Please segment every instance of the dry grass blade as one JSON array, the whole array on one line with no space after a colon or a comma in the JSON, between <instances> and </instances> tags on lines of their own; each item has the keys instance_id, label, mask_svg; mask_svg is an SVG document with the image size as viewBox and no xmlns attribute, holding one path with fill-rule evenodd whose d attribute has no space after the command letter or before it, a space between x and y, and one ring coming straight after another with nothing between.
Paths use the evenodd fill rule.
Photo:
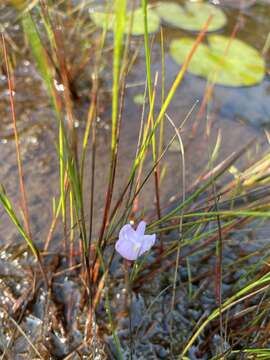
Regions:
<instances>
[{"instance_id":1,"label":"dry grass blade","mask_svg":"<svg viewBox=\"0 0 270 360\"><path fill-rule=\"evenodd\" d=\"M24 216L24 221L27 234L30 240L32 237L30 227L29 211L28 208L26 192L24 182L24 177L22 165L21 154L19 140L19 136L17 128L16 113L15 114L14 96L15 92L11 77L7 52L4 35L2 33L2 44L3 50L6 69L8 79L8 83L10 103L12 119L14 133L16 148L17 163L18 169L19 180L21 199L21 203Z\"/></svg>"}]
</instances>

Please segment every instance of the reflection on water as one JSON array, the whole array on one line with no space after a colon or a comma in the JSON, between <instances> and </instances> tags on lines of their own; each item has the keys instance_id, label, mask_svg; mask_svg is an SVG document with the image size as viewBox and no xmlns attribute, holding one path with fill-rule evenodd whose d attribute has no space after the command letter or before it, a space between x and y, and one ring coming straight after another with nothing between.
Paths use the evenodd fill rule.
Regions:
<instances>
[{"instance_id":1,"label":"reflection on water","mask_svg":"<svg viewBox=\"0 0 270 360\"><path fill-rule=\"evenodd\" d=\"M13 55L12 59L15 70L15 99L18 127L21 137L22 154L33 228L36 242L43 241L49 227L52 209L51 198L58 195L58 161L56 152L57 126L43 85L28 53L21 47L23 43L20 28L14 21L14 12L6 6L0 4L0 19L7 29L9 37L9 45ZM191 140L189 135L194 115L188 124L183 134L186 147L187 179L191 181L202 169L209 158L209 147L214 145L218 129L222 129L222 147L219 160L226 156L255 136L261 144L265 143L263 132L258 126L268 126L270 119L270 82L267 75L261 84L253 87L235 89L216 86L208 111L212 126L212 139L208 142L204 136L205 124L202 120L196 139ZM4 184L12 199L18 202L18 186L16 160L9 106L9 101L5 73L3 70L0 74L0 161L1 165L0 182ZM237 36L262 52L270 29L269 25L270 7L265 1L257 1L255 5L240 11L229 8L224 9L230 20L223 33L229 36L237 20L242 23ZM98 229L108 172L110 128L110 114L109 91L111 80L105 66L102 76L105 98L101 105L102 110L98 127L98 139L95 202L95 224ZM127 178L127 169L132 162L136 148L140 117L141 106L133 103L134 95L143 93L145 86L139 85L128 88L124 111L122 135L120 143L120 154L116 184L116 195ZM170 115L176 124L180 124L191 107L197 99L202 100L206 84L205 80L187 74L169 110ZM169 152L164 163L167 175L162 186L162 202L166 201L170 196L180 192L180 162L179 153ZM79 138L83 134L87 112L89 88L92 83L82 75L76 83L82 98L75 103ZM17 233L1 209L0 214L0 242L16 241ZM144 52L142 50L128 79L129 84L143 83L145 78ZM180 69L166 53L166 87L167 90ZM153 63L152 72L161 71L161 57L158 36L153 49L152 59ZM152 183L150 179L140 203L146 207L153 203ZM183 36L185 32L174 29L164 28L166 50L171 39ZM71 58L76 59L77 48L73 43L69 48ZM132 41L132 49L136 49L141 40L135 37ZM174 131L169 125L166 135L167 142ZM266 64L269 70L270 60L269 51L265 55Z\"/></svg>"}]
</instances>

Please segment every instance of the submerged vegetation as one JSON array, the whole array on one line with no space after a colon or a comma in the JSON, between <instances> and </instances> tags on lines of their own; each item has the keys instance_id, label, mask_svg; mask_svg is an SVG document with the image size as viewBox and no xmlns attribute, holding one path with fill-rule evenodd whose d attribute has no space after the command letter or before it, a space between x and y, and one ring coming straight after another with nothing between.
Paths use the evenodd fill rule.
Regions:
<instances>
[{"instance_id":1,"label":"submerged vegetation","mask_svg":"<svg viewBox=\"0 0 270 360\"><path fill-rule=\"evenodd\" d=\"M224 27L227 20L221 9L213 5L186 3L185 8L175 3L155 3L115 0L103 4L103 12L91 1L35 1L12 0L1 8L12 14L11 25L19 25L20 37L14 39L9 25L2 26L1 67L8 95L18 170L19 198L14 200L7 190L9 179L1 179L0 203L17 230L17 243L2 245L0 255L0 350L2 359L214 359L269 359L269 295L270 280L268 235L270 187L269 182L270 155L267 144L257 152L258 142L240 139L238 148L225 157L220 158L222 133L219 129L212 137L211 107L215 85L237 86L257 84L263 80L267 64L264 58L269 50L269 35L265 40L265 47L257 51L238 39L236 25L229 37L207 33ZM23 52L34 63L47 94L47 106L54 136L58 173L52 200L44 189L44 205L52 202L51 221L47 223L45 241L36 233L29 203L32 189L26 186L26 173L22 154L23 144L16 112L16 67ZM128 121L125 110L129 97L128 90L137 61L143 61L143 95L139 99L141 110L131 119L137 123L136 145L130 148L121 146L124 124ZM179 117L170 114L176 97L180 93L188 71L208 79L202 99L192 99L193 105ZM194 180L187 180L186 143L200 132L198 141L207 143L207 160ZM171 53L176 62L181 65L172 83L167 86L165 52L170 40L160 25L162 21L196 32L171 42ZM106 110L109 117L105 165L99 174L100 118ZM176 177L171 202L164 194L166 176ZM173 173L168 175L167 164L171 149L178 155L172 163ZM160 46L158 55L161 60L161 70L153 66L157 42ZM173 7L177 7L181 20L168 20ZM131 153L131 162L121 168L121 161ZM96 207L100 196L103 202L102 211ZM201 154L193 154L200 163ZM199 6L201 10L199 15L194 9Z\"/></svg>"}]
</instances>

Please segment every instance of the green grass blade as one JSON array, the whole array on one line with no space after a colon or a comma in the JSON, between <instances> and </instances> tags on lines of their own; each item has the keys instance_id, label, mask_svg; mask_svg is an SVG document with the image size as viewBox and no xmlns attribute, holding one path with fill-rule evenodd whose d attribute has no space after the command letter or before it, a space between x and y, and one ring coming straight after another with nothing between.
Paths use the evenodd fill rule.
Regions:
<instances>
[{"instance_id":1,"label":"green grass blade","mask_svg":"<svg viewBox=\"0 0 270 360\"><path fill-rule=\"evenodd\" d=\"M270 272L260 278L260 279L253 282L244 287L222 304L221 309L221 313L225 313L224 312L245 299L247 297L253 296L269 288L270 284L269 285L270 279ZM208 317L199 327L194 334L187 343L182 352L180 356L180 360L186 354L197 338L210 322L216 318L220 315L220 308L216 308ZM262 286L261 288L257 289L255 288Z\"/></svg>"},{"instance_id":2,"label":"green grass blade","mask_svg":"<svg viewBox=\"0 0 270 360\"><path fill-rule=\"evenodd\" d=\"M124 34L126 19L126 0L114 0L114 11L115 15L114 34L114 46L113 69L113 77L112 100L112 144L111 142L112 153L114 154L116 150L117 134L117 127L118 111L119 103L118 105L119 91L119 82L121 63L121 57L123 49L123 44Z\"/></svg>"},{"instance_id":3,"label":"green grass blade","mask_svg":"<svg viewBox=\"0 0 270 360\"><path fill-rule=\"evenodd\" d=\"M58 114L58 107L56 101L56 95L53 84L53 76L50 64L49 65L48 59L35 24L30 14L31 13L24 13L22 17L22 23L24 31L26 35L34 57L39 71L44 81L47 88L48 93L55 109Z\"/></svg>"},{"instance_id":4,"label":"green grass blade","mask_svg":"<svg viewBox=\"0 0 270 360\"><path fill-rule=\"evenodd\" d=\"M36 258L40 257L39 256L39 253L37 248L36 247L33 242L27 234L25 230L20 222L10 201L6 194L2 191L4 190L0 191L0 201L2 204L6 212L12 221L15 225L20 234L21 234L28 245L31 251Z\"/></svg>"}]
</instances>

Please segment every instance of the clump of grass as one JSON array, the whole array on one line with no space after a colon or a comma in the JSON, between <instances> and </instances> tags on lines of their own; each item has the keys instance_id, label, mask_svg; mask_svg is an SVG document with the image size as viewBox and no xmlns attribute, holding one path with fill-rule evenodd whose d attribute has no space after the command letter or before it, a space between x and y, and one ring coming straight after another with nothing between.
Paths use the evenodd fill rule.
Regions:
<instances>
[{"instance_id":1,"label":"clump of grass","mask_svg":"<svg viewBox=\"0 0 270 360\"><path fill-rule=\"evenodd\" d=\"M209 19L199 34L191 51L166 95L164 81L164 37L161 31L163 73L161 89L162 95L159 113L155 114L156 96L158 89L158 74L153 82L151 67L151 43L147 29L147 1L143 0L146 77L146 89L141 131L136 154L128 174L126 183L118 196L114 198L122 120L127 77L134 60L130 53L130 37L124 38L127 2L123 0L115 0L113 9L115 14L111 100L111 137L109 173L98 237L93 236L94 195L96 188L96 125L99 112L98 103L101 90L100 76L102 59L105 49L107 30L103 30L98 40L93 62L93 75L91 79L90 101L82 143L78 139L74 122L74 90L71 74L73 68L60 44L66 34L61 32L61 19L57 12L77 17L73 34L82 31L84 20L81 14L81 8L67 4L55 5L43 1L31 2L24 7L24 2L12 1L19 8L18 19L22 24L23 30L34 60L46 87L58 128L59 190L55 197L53 217L43 249L38 249L35 243L35 234L31 234L20 149L20 145L16 124L15 107L4 33L3 38L3 50L8 76L11 110L17 154L23 220L21 221L3 188L0 193L0 201L21 235L38 261L42 271L45 288L49 295L54 292L55 278L67 273L81 285L82 299L81 309L83 333L83 339L64 359L71 358L78 351L90 343L93 359L98 338L105 334L112 334L118 359L125 357L115 317L113 284L125 282L130 293L125 297L125 311L129 310L130 330L130 355L134 354L131 346L136 342L131 324L132 291L140 292L146 282L161 278L163 274L173 269L173 276L162 294L170 290L171 305L168 311L174 313L178 288L187 286L179 282L179 268L187 263L189 300L197 297L193 293L193 283L198 281L192 271L191 259L200 253L215 259L215 269L214 286L216 291L215 306L208 315L199 322L181 344L174 344L175 331L173 317L170 322L171 355L184 359L197 340L213 324L212 333L220 335L223 344L218 357L241 353L256 354L266 357L265 339L260 340L260 332L265 314L270 280L267 259L247 268L247 274L237 286L235 292L224 298L221 289L223 279L234 272L234 264L226 265L222 263L222 250L229 234L256 220L269 218L268 155L257 161L237 178L224 184L223 177L251 145L247 145L218 164L214 165L219 149L218 139L205 171L189 189L185 188L185 162L182 130L187 118L178 129L168 114L168 109L181 83L194 53L203 39L211 20ZM169 241L162 241L154 251L151 259L139 259L130 270L121 273L122 278L117 280L111 270L116 257L114 247L119 230L127 221L139 219L141 214L134 212L134 205L148 180L153 177L154 181L156 208L154 214L150 211L145 215L149 220L148 232L157 234L163 239L170 236ZM182 160L182 198L170 209L163 209L160 200L161 185L160 165L175 139L179 141ZM65 261L60 273L53 272L44 265L49 255L52 238L57 222L61 222L63 243L57 244L63 252ZM251 350L253 339L244 346L242 336L229 325L235 316L243 320L248 312L253 316L251 322L258 332L255 344L260 343L260 348ZM86 174L86 158L89 154L91 158L90 181L90 196L85 192ZM101 322L99 308L101 304L105 309L103 316L108 321L103 335L97 328ZM167 122L175 129L171 140L165 144L164 133ZM48 296L45 315L55 313L54 298ZM58 95L54 85L57 76L64 87L63 96ZM152 158L152 168L143 173L144 162L149 153ZM247 304L247 310L242 308L230 318L230 310L240 304ZM230 348L225 346L227 335L233 337ZM260 302L254 305L250 300L262 294ZM244 263L252 254L238 260L239 264ZM79 69L85 65L85 55L81 59ZM86 207L90 207L90 219L86 217ZM55 316L61 330L61 320ZM187 117L194 111L194 105ZM39 350L33 349L41 357ZM157 301L153 300L150 307Z\"/></svg>"}]
</instances>

